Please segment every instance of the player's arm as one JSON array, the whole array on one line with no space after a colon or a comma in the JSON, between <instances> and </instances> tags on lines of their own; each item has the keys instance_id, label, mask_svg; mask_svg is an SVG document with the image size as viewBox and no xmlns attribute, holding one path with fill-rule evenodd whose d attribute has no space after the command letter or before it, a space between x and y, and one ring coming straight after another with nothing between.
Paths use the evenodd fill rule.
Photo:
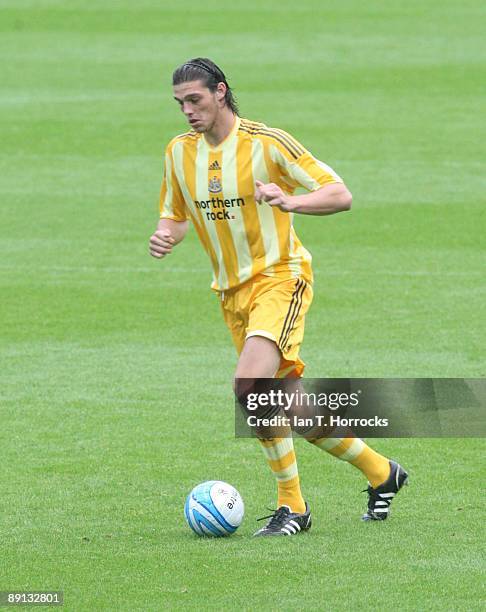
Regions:
<instances>
[{"instance_id":1,"label":"player's arm","mask_svg":"<svg viewBox=\"0 0 486 612\"><path fill-rule=\"evenodd\" d=\"M149 250L151 255L157 258L161 258L171 253L173 247L182 241L188 229L189 223L187 220L183 221L176 221L172 219L160 219L156 230L149 240Z\"/></svg>"},{"instance_id":2,"label":"player's arm","mask_svg":"<svg viewBox=\"0 0 486 612\"><path fill-rule=\"evenodd\" d=\"M352 195L344 184L339 182L330 183L316 190L306 194L292 195L287 194L277 185L273 183L265 184L256 180L256 188L255 199L258 201L264 201L272 206L276 206L285 212L315 215L329 215L344 211L350 210L352 201Z\"/></svg>"},{"instance_id":3,"label":"player's arm","mask_svg":"<svg viewBox=\"0 0 486 612\"><path fill-rule=\"evenodd\" d=\"M255 198L259 201L264 201L272 206L276 206L285 212L315 215L327 215L349 210L352 202L352 195L341 178L331 167L315 158L305 147L290 135L282 130L271 128L267 130L271 135L265 143L269 158L274 165L275 174L279 174L285 178L284 183L294 186L304 187L309 193L293 195L286 189L283 183L278 185L274 183L265 184L257 180Z\"/></svg>"},{"instance_id":4,"label":"player's arm","mask_svg":"<svg viewBox=\"0 0 486 612\"><path fill-rule=\"evenodd\" d=\"M166 148L164 168L164 174L161 188L160 199L160 219L156 230L149 239L149 250L152 257L161 258L171 253L173 247L182 241L188 229L187 211L181 189L175 172L172 154L172 143Z\"/></svg>"}]
</instances>

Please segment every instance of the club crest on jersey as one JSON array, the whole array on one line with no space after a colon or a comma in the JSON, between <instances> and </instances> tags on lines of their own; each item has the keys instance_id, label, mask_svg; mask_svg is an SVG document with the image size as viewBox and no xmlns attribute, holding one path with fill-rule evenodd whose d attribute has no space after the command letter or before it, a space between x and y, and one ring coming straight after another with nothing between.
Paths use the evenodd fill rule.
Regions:
<instances>
[{"instance_id":1,"label":"club crest on jersey","mask_svg":"<svg viewBox=\"0 0 486 612\"><path fill-rule=\"evenodd\" d=\"M222 190L222 186L220 181L217 177L213 177L213 178L209 180L208 189L210 193L220 193Z\"/></svg>"}]
</instances>

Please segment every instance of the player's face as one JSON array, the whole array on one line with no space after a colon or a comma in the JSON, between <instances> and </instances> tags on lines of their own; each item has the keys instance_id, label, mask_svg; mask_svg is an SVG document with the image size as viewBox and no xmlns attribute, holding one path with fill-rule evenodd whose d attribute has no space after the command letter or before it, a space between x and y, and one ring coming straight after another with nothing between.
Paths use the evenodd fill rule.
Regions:
<instances>
[{"instance_id":1,"label":"player's face","mask_svg":"<svg viewBox=\"0 0 486 612\"><path fill-rule=\"evenodd\" d=\"M185 82L174 86L174 96L186 118L193 129L198 132L207 132L212 128L218 116L221 106L221 92L218 91L212 92L204 85L202 81L195 81Z\"/></svg>"}]
</instances>

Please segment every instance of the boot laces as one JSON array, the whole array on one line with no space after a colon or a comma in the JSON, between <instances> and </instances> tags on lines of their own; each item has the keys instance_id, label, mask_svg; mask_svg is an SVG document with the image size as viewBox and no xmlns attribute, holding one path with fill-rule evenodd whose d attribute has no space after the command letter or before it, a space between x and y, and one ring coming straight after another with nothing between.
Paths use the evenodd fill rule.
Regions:
<instances>
[{"instance_id":1,"label":"boot laces","mask_svg":"<svg viewBox=\"0 0 486 612\"><path fill-rule=\"evenodd\" d=\"M261 521L263 520L270 519L269 524L268 522L267 528L276 528L281 527L288 515L289 511L287 507L283 506L277 509L273 509L269 508L272 514L262 517L258 518L257 521Z\"/></svg>"}]
</instances>

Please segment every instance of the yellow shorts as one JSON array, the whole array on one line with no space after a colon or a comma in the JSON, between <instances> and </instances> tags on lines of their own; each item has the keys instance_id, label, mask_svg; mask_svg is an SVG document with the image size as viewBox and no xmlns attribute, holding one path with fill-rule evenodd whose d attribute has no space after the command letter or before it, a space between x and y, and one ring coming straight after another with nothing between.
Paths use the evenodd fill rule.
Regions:
<instances>
[{"instance_id":1,"label":"yellow shorts","mask_svg":"<svg viewBox=\"0 0 486 612\"><path fill-rule=\"evenodd\" d=\"M281 363L276 377L282 378L288 376L302 376L305 364L299 357L299 350L303 339L305 315L312 301L313 293L311 284L303 278L284 279L260 274L236 288L220 293L222 309L225 321L231 332L238 354L242 351L246 339L252 336L262 336L268 338L276 343L282 354Z\"/></svg>"}]
</instances>

